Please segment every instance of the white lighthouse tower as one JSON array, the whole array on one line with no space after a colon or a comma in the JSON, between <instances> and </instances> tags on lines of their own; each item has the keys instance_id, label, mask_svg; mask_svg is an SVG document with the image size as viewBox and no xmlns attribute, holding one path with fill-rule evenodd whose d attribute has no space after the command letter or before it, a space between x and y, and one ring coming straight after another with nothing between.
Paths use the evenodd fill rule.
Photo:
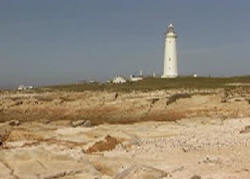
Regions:
<instances>
[{"instance_id":1,"label":"white lighthouse tower","mask_svg":"<svg viewBox=\"0 0 250 179\"><path fill-rule=\"evenodd\" d=\"M174 32L174 27L171 23L168 27L167 31L165 34L165 39L164 56L164 66L162 78L175 78L178 76L177 61L177 54L176 43L177 35L175 31Z\"/></svg>"}]
</instances>

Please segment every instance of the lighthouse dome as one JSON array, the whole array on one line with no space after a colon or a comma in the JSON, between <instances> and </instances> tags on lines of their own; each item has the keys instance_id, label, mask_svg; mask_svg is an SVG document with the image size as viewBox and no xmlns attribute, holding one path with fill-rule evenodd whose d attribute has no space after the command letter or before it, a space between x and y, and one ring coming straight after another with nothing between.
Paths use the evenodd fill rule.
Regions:
<instances>
[{"instance_id":1,"label":"lighthouse dome","mask_svg":"<svg viewBox=\"0 0 250 179\"><path fill-rule=\"evenodd\" d=\"M166 36L171 37L177 37L173 24L169 24L171 25L168 25L167 32L165 34Z\"/></svg>"},{"instance_id":2,"label":"lighthouse dome","mask_svg":"<svg viewBox=\"0 0 250 179\"><path fill-rule=\"evenodd\" d=\"M171 32L175 33L174 27L173 24L170 24L168 27L167 31L168 33Z\"/></svg>"}]
</instances>

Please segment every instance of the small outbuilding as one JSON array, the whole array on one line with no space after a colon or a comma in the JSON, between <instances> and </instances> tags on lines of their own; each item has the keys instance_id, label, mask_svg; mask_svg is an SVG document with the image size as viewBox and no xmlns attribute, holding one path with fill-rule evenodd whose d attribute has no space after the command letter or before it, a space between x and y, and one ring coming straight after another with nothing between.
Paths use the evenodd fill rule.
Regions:
<instances>
[{"instance_id":1,"label":"small outbuilding","mask_svg":"<svg viewBox=\"0 0 250 179\"><path fill-rule=\"evenodd\" d=\"M144 79L140 76L138 76L130 75L130 81L134 82L139 81Z\"/></svg>"},{"instance_id":2,"label":"small outbuilding","mask_svg":"<svg viewBox=\"0 0 250 179\"><path fill-rule=\"evenodd\" d=\"M18 90L20 91L25 90L33 89L33 86L31 86L19 85L17 89Z\"/></svg>"},{"instance_id":3,"label":"small outbuilding","mask_svg":"<svg viewBox=\"0 0 250 179\"><path fill-rule=\"evenodd\" d=\"M112 81L112 83L119 84L126 83L126 81L123 77L119 76L115 77Z\"/></svg>"},{"instance_id":4,"label":"small outbuilding","mask_svg":"<svg viewBox=\"0 0 250 179\"><path fill-rule=\"evenodd\" d=\"M193 74L193 77L196 78L198 77L198 74Z\"/></svg>"}]
</instances>

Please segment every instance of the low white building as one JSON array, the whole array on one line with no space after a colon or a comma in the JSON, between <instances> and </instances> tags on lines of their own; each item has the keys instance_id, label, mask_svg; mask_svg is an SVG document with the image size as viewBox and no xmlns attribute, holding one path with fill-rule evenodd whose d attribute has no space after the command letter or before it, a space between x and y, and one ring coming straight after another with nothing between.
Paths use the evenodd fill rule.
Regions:
<instances>
[{"instance_id":1,"label":"low white building","mask_svg":"<svg viewBox=\"0 0 250 179\"><path fill-rule=\"evenodd\" d=\"M144 79L140 76L136 76L130 75L130 81L134 82L139 81Z\"/></svg>"},{"instance_id":2,"label":"low white building","mask_svg":"<svg viewBox=\"0 0 250 179\"><path fill-rule=\"evenodd\" d=\"M19 85L17 89L20 91L25 90L33 89L33 86L31 86Z\"/></svg>"},{"instance_id":3,"label":"low white building","mask_svg":"<svg viewBox=\"0 0 250 179\"><path fill-rule=\"evenodd\" d=\"M95 83L97 81L93 80L89 80L89 83Z\"/></svg>"},{"instance_id":4,"label":"low white building","mask_svg":"<svg viewBox=\"0 0 250 179\"><path fill-rule=\"evenodd\" d=\"M112 83L119 84L126 83L126 81L123 77L119 76L115 77L112 81Z\"/></svg>"}]
</instances>

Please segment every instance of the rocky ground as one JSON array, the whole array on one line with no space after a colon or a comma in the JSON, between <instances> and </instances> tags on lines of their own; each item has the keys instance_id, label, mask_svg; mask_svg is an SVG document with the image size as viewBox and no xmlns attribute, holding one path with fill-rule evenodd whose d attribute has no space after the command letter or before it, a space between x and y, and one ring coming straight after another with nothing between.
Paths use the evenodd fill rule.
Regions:
<instances>
[{"instance_id":1,"label":"rocky ground","mask_svg":"<svg viewBox=\"0 0 250 179\"><path fill-rule=\"evenodd\" d=\"M184 118L195 117L229 118L242 117L246 117L250 116L249 105L250 107L250 88L233 88L231 89L183 90L162 90L146 92L141 92L137 91L128 93L120 92L91 91L77 92L65 92L59 91L38 93L34 92L4 92L0 93L0 121L18 120L23 122L34 121L40 121L46 123L53 121L61 121L90 120L95 125L97 124L110 123L114 124L139 122L142 121L172 121Z\"/></svg>"},{"instance_id":2,"label":"rocky ground","mask_svg":"<svg viewBox=\"0 0 250 179\"><path fill-rule=\"evenodd\" d=\"M188 90L121 93L99 92L79 92L21 93L2 92L0 96L0 178L27 179L77 178L104 179L171 178L210 179L233 178L246 179L250 178L250 117L249 91L245 89L234 89L230 90L219 89L215 90Z\"/></svg>"}]
</instances>

